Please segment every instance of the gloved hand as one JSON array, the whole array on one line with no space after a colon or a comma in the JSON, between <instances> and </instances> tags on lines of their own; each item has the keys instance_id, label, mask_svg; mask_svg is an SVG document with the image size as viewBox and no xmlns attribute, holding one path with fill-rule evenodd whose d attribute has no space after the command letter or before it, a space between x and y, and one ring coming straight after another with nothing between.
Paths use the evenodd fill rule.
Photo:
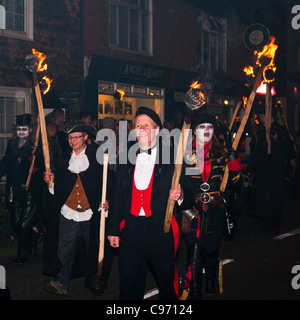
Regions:
<instances>
[{"instance_id":1,"label":"gloved hand","mask_svg":"<svg viewBox=\"0 0 300 320\"><path fill-rule=\"evenodd\" d=\"M228 161L233 161L238 159L238 155L236 151L232 148L232 147L231 145L228 151Z\"/></svg>"}]
</instances>

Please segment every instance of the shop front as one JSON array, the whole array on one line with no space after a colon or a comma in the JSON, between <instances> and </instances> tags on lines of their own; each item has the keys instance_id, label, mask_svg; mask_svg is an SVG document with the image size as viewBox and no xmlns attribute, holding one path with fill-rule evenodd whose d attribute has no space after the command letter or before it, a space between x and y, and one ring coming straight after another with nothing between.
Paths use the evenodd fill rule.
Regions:
<instances>
[{"instance_id":1,"label":"shop front","mask_svg":"<svg viewBox=\"0 0 300 320\"><path fill-rule=\"evenodd\" d=\"M189 89L191 84L200 77L198 74L192 72L137 62L102 56L94 56L89 60L85 81L85 109L88 109L94 117L100 121L106 117L112 117L118 120L122 119L133 120L137 109L141 106L146 106L154 110L160 117L163 122L168 119L174 120L177 127L181 127L186 110L184 99L185 94ZM226 78L222 79L219 78L204 85L208 88L206 108L208 112L216 114L221 121L226 123L232 114L237 102L236 94L232 93L232 88L236 88L236 84ZM121 99L118 91L124 94Z\"/></svg>"},{"instance_id":2,"label":"shop front","mask_svg":"<svg viewBox=\"0 0 300 320\"><path fill-rule=\"evenodd\" d=\"M93 116L100 121L106 117L112 117L117 120L124 119L129 120L133 120L137 109L141 106L145 106L154 110L160 117L163 123L165 114L165 79L167 72L166 68L151 65L100 56L96 56L91 59L88 75L85 82L85 101L86 109L89 109Z\"/></svg>"}]
</instances>

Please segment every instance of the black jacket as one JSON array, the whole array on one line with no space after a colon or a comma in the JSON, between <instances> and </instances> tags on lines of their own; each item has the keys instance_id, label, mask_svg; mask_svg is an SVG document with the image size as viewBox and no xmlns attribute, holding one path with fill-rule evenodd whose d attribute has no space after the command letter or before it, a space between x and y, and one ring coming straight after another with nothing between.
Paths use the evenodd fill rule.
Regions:
<instances>
[{"instance_id":1,"label":"black jacket","mask_svg":"<svg viewBox=\"0 0 300 320\"><path fill-rule=\"evenodd\" d=\"M117 175L114 198L113 197L112 209L110 213L110 222L108 225L108 234L114 236L120 235L120 224L123 220L127 221L131 214L132 189L135 164L131 164L128 159L127 164L118 164L117 169ZM174 169L174 163L171 158L172 164L162 164L162 148L160 147L157 156L159 159L155 165L152 191L151 196L151 209L152 215L148 219L153 223L158 225L163 228L169 195L169 191L171 188ZM187 182L187 178L184 174L184 168L183 168L180 181L181 186L184 190L184 202L188 202L189 196L192 192L186 188L189 184ZM170 155L174 155L173 150L171 150Z\"/></svg>"},{"instance_id":2,"label":"black jacket","mask_svg":"<svg viewBox=\"0 0 300 320\"><path fill-rule=\"evenodd\" d=\"M70 157L71 159L72 150L68 148L64 153L62 157L59 161L55 174L54 189L54 199L58 210L64 205L70 194L76 182L79 175L81 179L83 186L91 208L94 213L98 211L99 205L101 201L102 193L102 186L103 166L97 162L96 155L96 149L88 145L85 152L89 162L89 166L87 170L82 172L77 175L76 173L73 173L68 170ZM110 182L108 177L107 196L109 198L110 191L109 186Z\"/></svg>"}]
</instances>

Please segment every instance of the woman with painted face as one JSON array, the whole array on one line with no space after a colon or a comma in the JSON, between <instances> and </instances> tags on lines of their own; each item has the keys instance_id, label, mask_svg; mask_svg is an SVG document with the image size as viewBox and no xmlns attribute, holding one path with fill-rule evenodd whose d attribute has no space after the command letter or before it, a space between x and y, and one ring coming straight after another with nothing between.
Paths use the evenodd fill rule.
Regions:
<instances>
[{"instance_id":1,"label":"woman with painted face","mask_svg":"<svg viewBox=\"0 0 300 320\"><path fill-rule=\"evenodd\" d=\"M228 150L222 145L214 134L218 125L214 117L206 113L200 113L196 117L192 124L193 136L192 151L187 151L185 159L187 166L186 174L190 176L193 185L194 195L194 202L192 206L192 210L183 211L182 231L184 232L188 247L188 270L191 275L189 297L192 301L201 299L202 293L202 268L205 267L206 289L207 294L217 294L217 277L219 262L219 245L223 234L226 209L223 193L219 190L223 177L226 165L227 163L229 167L229 175L228 184L233 184L237 182L239 178L241 168L240 161L237 157L233 149Z\"/></svg>"},{"instance_id":2,"label":"woman with painted face","mask_svg":"<svg viewBox=\"0 0 300 320\"><path fill-rule=\"evenodd\" d=\"M31 114L23 114L16 117L16 138L9 140L5 154L0 163L0 178L6 174L6 204L11 216L11 226L17 235L18 243L18 251L17 256L13 262L16 265L21 265L26 261L31 252L33 235L33 227L37 220L37 212L34 199L35 197L33 189L37 190L42 188L36 188L35 183L39 180L35 178L37 175L37 167L35 166L28 191L25 187L32 159L33 151L33 145L30 139L30 134L32 130L31 125Z\"/></svg>"}]
</instances>

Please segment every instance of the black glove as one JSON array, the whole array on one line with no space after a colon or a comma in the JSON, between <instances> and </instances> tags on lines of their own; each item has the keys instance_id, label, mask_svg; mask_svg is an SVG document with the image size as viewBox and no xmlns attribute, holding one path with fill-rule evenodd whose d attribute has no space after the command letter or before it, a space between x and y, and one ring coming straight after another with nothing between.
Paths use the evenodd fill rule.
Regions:
<instances>
[{"instance_id":1,"label":"black glove","mask_svg":"<svg viewBox=\"0 0 300 320\"><path fill-rule=\"evenodd\" d=\"M230 146L228 153L228 161L233 161L238 159L238 155L235 150L231 147Z\"/></svg>"}]
</instances>

